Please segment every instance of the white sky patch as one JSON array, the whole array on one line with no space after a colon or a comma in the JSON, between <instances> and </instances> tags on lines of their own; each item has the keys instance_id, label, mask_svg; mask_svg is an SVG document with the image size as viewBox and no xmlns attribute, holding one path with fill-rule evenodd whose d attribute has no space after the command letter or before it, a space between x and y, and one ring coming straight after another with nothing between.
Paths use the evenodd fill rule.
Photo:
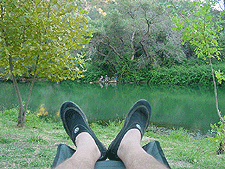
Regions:
<instances>
[{"instance_id":1,"label":"white sky patch","mask_svg":"<svg viewBox=\"0 0 225 169\"><path fill-rule=\"evenodd\" d=\"M224 10L224 0L217 0L217 2L215 8L216 9L220 11Z\"/></svg>"},{"instance_id":2,"label":"white sky patch","mask_svg":"<svg viewBox=\"0 0 225 169\"><path fill-rule=\"evenodd\" d=\"M216 2L214 9L218 10L219 11L225 10L224 9L224 0L215 0ZM201 2L205 2L205 0L201 0ZM191 0L194 1L199 1L197 0Z\"/></svg>"}]
</instances>

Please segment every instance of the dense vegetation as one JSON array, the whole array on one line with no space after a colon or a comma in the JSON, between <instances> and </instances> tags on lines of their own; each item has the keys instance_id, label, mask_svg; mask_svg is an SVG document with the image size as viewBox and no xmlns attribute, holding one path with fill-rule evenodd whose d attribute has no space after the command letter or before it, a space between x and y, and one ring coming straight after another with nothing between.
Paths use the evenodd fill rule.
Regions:
<instances>
[{"instance_id":1,"label":"dense vegetation","mask_svg":"<svg viewBox=\"0 0 225 169\"><path fill-rule=\"evenodd\" d=\"M174 15L182 16L187 14L181 11L193 11L197 9L187 2L179 2L151 1L141 0L137 1L127 0L107 0L101 1L89 0L85 6L88 10L89 22L89 27L94 31L92 39L86 52L89 60L85 74L84 81L93 81L98 80L101 75L108 75L112 77L117 72L120 82L144 82L160 84L190 84L207 85L211 84L211 74L207 65L204 60L200 61L196 61L197 57L194 51L195 47L190 45L188 41L182 44L182 32L178 30L171 30L175 25L171 18ZM220 57L222 60L224 56L224 32L221 31L218 39L221 50ZM212 10L211 15L216 19L219 15L218 10ZM223 65L219 64L214 70L218 70L217 68L224 70ZM214 65L222 61L218 61L214 60Z\"/></svg>"},{"instance_id":2,"label":"dense vegetation","mask_svg":"<svg viewBox=\"0 0 225 169\"><path fill-rule=\"evenodd\" d=\"M166 1L140 0L136 1L130 0L85 0L80 2L82 12L84 8L89 13L83 12L88 19L88 29L93 31L93 35L87 49L78 50L77 52L83 55L85 51L87 61L86 65L85 78L81 79L83 81L96 81L102 76L107 75L111 77L116 73L120 82L131 82L140 83L138 82L161 84L171 84L188 85L192 84L203 85L207 85L211 84L211 79L207 64L204 60L197 61L197 57L194 51L195 47L191 45L188 41L183 44L182 31L172 29L175 25L171 18L175 15L180 16L188 15L187 11L193 12L198 8L190 4L186 1ZM225 34L223 30L219 34L218 40L220 49L220 61L213 60L216 66L215 70L224 70L223 61L225 52L224 47ZM216 19L219 15L218 10L212 10L211 15ZM19 80L30 77L29 73L16 78ZM26 69L34 70L32 65L28 65ZM0 72L5 72L4 68L0 66ZM2 80L8 77L3 75ZM224 27L223 23L220 24Z\"/></svg>"},{"instance_id":3,"label":"dense vegetation","mask_svg":"<svg viewBox=\"0 0 225 169\"><path fill-rule=\"evenodd\" d=\"M200 65L194 62L189 64L179 65L180 66L175 65L169 68L167 67L162 67L155 69L149 70L145 69L139 70L141 71L134 70L130 70L130 73L122 79L121 77L120 80L125 82L142 83L162 84L183 85L203 85L207 86L213 84L212 79L211 73L210 66L206 64L202 64ZM88 81L96 81L100 78L99 77L105 72L96 70L97 71L92 71L86 72L84 73L85 77L81 80ZM221 64L217 64L214 66L216 70L220 70L224 72L225 70L225 66L222 62ZM224 86L224 83L220 84Z\"/></svg>"}]
</instances>

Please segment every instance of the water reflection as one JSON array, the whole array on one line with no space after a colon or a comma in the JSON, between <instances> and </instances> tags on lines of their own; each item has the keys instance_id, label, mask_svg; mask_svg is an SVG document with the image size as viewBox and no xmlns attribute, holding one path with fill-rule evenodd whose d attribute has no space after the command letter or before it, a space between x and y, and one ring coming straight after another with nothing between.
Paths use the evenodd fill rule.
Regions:
<instances>
[{"instance_id":1,"label":"water reflection","mask_svg":"<svg viewBox=\"0 0 225 169\"><path fill-rule=\"evenodd\" d=\"M152 107L152 113L151 122L159 125L175 127L176 126L182 126L189 129L199 129L206 132L209 128L209 124L217 122L219 119L217 116L216 112L213 88L209 87L197 87L199 88L176 86L166 86L140 85L108 83L108 85L104 84L88 84L69 82L63 82L59 84L53 83L35 83L31 96L29 106L29 110L36 112L40 112L42 107L44 107L43 111L47 111L49 115L55 115L59 110L62 103L66 101L72 101L78 104L86 114L89 120L89 121L103 119L123 118L134 103L140 99L145 99L149 101ZM12 83L1 82L0 95L1 99L0 108L11 108L18 105L14 87ZM218 88L219 105L221 110L225 110L225 98L224 88ZM29 84L25 83L20 83L19 86L24 101L29 91Z\"/></svg>"},{"instance_id":2,"label":"water reflection","mask_svg":"<svg viewBox=\"0 0 225 169\"><path fill-rule=\"evenodd\" d=\"M103 88L103 84L101 83L99 83L100 87Z\"/></svg>"},{"instance_id":3,"label":"water reflection","mask_svg":"<svg viewBox=\"0 0 225 169\"><path fill-rule=\"evenodd\" d=\"M105 85L105 89L106 89L110 86L112 86L115 90L115 92L118 88L117 87L117 83L102 83L100 82L98 83L101 88L103 88Z\"/></svg>"}]
</instances>

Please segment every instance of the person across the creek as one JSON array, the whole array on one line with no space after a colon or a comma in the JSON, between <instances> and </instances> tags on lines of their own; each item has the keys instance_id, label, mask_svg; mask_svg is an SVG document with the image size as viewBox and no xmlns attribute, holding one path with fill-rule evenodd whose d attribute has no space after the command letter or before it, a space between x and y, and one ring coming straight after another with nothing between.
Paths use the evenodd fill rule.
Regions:
<instances>
[{"instance_id":1,"label":"person across the creek","mask_svg":"<svg viewBox=\"0 0 225 169\"><path fill-rule=\"evenodd\" d=\"M99 80L99 82L102 82L103 80L103 76L101 76Z\"/></svg>"},{"instance_id":2,"label":"person across the creek","mask_svg":"<svg viewBox=\"0 0 225 169\"><path fill-rule=\"evenodd\" d=\"M115 82L119 81L118 80L118 76L116 72L114 76Z\"/></svg>"},{"instance_id":3,"label":"person across the creek","mask_svg":"<svg viewBox=\"0 0 225 169\"><path fill-rule=\"evenodd\" d=\"M75 168L90 169L94 169L95 165L97 161L102 161L108 158L111 160L121 160L127 169L148 169L152 168L157 169L163 169L168 167L154 158L153 156L147 153L143 149L140 144L142 138L149 124L151 113L151 108L149 103L145 100L139 100L133 105L127 114L122 128L116 137L111 143L108 149L101 143L89 126L85 115L78 105L72 102L66 102L62 104L60 111L60 115L65 129L67 133L70 137L77 148L74 154L68 159L60 164L55 168L59 169L64 168L70 169Z\"/></svg>"},{"instance_id":4,"label":"person across the creek","mask_svg":"<svg viewBox=\"0 0 225 169\"><path fill-rule=\"evenodd\" d=\"M109 78L106 74L105 76L105 82L108 82L109 80Z\"/></svg>"}]
</instances>

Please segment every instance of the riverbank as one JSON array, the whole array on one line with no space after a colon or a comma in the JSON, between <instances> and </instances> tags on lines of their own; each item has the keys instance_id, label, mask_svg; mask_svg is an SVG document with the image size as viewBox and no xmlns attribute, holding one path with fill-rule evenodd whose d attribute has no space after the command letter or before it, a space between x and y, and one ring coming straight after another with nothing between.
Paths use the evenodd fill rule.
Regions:
<instances>
[{"instance_id":1,"label":"riverbank","mask_svg":"<svg viewBox=\"0 0 225 169\"><path fill-rule=\"evenodd\" d=\"M170 67L160 67L153 69L150 70L146 69L135 70L131 70L125 75L122 74L118 72L118 79L119 83L133 83L142 84L142 83L162 85L162 84L173 85L179 85L183 86L187 85L192 86L212 86L213 84L211 70L209 65L205 63L197 64L199 63L191 63L187 64L179 65L174 65ZM113 72L105 72L99 69L88 69L88 71L84 72L84 78L80 79L81 81L90 82L98 81L101 76L105 76L107 73L110 78L114 76ZM213 66L214 70L216 71L220 70L221 72L225 72L225 64L223 63L215 63ZM222 86L224 86L224 83L222 83Z\"/></svg>"},{"instance_id":2,"label":"riverbank","mask_svg":"<svg viewBox=\"0 0 225 169\"><path fill-rule=\"evenodd\" d=\"M1 128L0 141L1 150L0 157L0 168L50 168L55 156L58 144L63 143L68 145L74 148L74 146L64 130L62 123L54 121L51 119L38 119L35 115L31 114L26 117L26 123L24 128L16 128L17 110L15 109L0 112L0 124ZM213 169L224 168L225 154L221 155L216 155L216 148L213 142L208 141L208 139L203 137L200 139L196 139L186 131L182 129L176 130L171 130L168 132L157 129L154 126L150 125L142 140L142 145L146 144L151 141L155 140L159 141L171 167L175 169L180 168L208 168ZM91 123L91 127L98 137L107 148L111 142L120 130L123 124L123 121L113 121L105 124L104 125L99 122Z\"/></svg>"},{"instance_id":3,"label":"riverbank","mask_svg":"<svg viewBox=\"0 0 225 169\"><path fill-rule=\"evenodd\" d=\"M131 70L125 75L118 73L118 79L117 83L147 84L160 85L167 85L190 86L213 86L212 76L211 69L209 65L205 63L187 63L189 64L175 65L168 67L159 67L154 69L150 69ZM114 72L105 72L100 69L88 68L87 71L83 72L84 77L71 82L95 83L99 83L99 78L108 74L109 78L111 77L111 83L115 83L114 78ZM225 64L216 62L213 66L214 70L217 71L225 72ZM19 77L17 81L22 83L31 82L33 77ZM36 82L51 82L53 81L45 78L37 78ZM0 77L0 81L8 81L12 82L12 79L5 77L1 78ZM218 86L223 86L225 85L224 81ZM72 80L67 80L65 81L69 82Z\"/></svg>"}]
</instances>

